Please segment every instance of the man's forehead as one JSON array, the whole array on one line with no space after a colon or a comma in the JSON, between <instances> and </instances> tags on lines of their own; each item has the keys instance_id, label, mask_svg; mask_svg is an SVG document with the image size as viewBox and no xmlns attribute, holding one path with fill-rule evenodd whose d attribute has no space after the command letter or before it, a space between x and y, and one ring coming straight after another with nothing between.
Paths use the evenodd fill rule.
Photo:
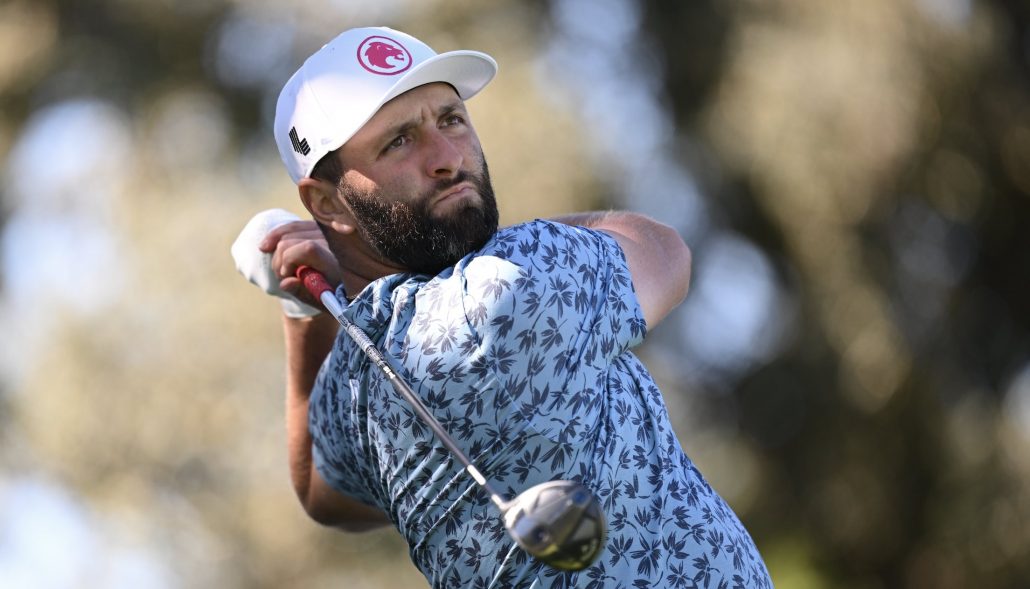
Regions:
<instances>
[{"instance_id":1,"label":"man's forehead","mask_svg":"<svg viewBox=\"0 0 1030 589\"><path fill-rule=\"evenodd\" d=\"M415 122L421 115L424 108L428 108L430 112L435 113L457 109L464 110L464 103L453 87L445 83L433 83L417 87L402 94L385 103L361 129L355 134L355 138L366 137L378 133L387 132L397 126Z\"/></svg>"},{"instance_id":2,"label":"man's forehead","mask_svg":"<svg viewBox=\"0 0 1030 589\"><path fill-rule=\"evenodd\" d=\"M412 107L419 107L428 101L432 107L455 104L463 104L457 92L451 85L441 82L436 82L416 87L407 91L385 103L370 120L374 120L381 115L388 116Z\"/></svg>"}]
</instances>

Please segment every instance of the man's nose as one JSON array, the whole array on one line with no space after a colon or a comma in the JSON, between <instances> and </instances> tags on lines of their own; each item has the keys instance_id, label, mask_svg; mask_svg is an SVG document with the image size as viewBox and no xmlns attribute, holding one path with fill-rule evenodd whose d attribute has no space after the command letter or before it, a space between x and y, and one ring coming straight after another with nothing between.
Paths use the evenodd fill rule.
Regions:
<instances>
[{"instance_id":1,"label":"man's nose","mask_svg":"<svg viewBox=\"0 0 1030 589\"><path fill-rule=\"evenodd\" d=\"M438 178L454 176L461 168L463 157L461 151L452 139L437 130L430 134L430 139L426 143L426 171L429 176Z\"/></svg>"}]
</instances>

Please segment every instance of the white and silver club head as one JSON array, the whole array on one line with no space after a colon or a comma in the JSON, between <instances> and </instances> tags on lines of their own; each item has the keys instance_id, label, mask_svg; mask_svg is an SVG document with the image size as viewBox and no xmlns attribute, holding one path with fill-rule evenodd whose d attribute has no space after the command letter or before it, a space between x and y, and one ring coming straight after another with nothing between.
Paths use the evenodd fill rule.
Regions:
<instances>
[{"instance_id":1,"label":"white and silver club head","mask_svg":"<svg viewBox=\"0 0 1030 589\"><path fill-rule=\"evenodd\" d=\"M504 524L517 544L533 557L557 569L576 571L590 566L597 558L604 547L606 536L606 524L605 515L596 497L582 484L572 481L558 480L537 485L521 493L504 506Z\"/></svg>"}]
</instances>

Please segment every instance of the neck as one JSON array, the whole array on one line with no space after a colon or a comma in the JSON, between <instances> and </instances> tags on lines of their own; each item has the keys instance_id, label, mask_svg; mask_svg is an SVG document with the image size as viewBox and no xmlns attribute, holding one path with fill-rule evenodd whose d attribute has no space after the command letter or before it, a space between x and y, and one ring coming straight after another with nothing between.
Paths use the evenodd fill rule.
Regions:
<instances>
[{"instance_id":1,"label":"neck","mask_svg":"<svg viewBox=\"0 0 1030 589\"><path fill-rule=\"evenodd\" d=\"M356 236L349 235L345 236L337 235L328 243L341 269L342 283L349 299L357 295L371 282L382 277L406 271L406 269L381 258L362 240Z\"/></svg>"}]
</instances>

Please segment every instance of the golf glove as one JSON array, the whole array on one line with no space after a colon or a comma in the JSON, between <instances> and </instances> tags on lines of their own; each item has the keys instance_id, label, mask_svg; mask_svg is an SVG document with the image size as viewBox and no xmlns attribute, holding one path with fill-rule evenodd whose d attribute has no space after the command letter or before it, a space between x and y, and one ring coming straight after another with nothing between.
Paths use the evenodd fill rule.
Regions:
<instances>
[{"instance_id":1,"label":"golf glove","mask_svg":"<svg viewBox=\"0 0 1030 589\"><path fill-rule=\"evenodd\" d=\"M296 318L310 317L319 314L320 310L304 303L291 294L280 289L280 278L271 265L272 254L259 250L258 245L272 229L289 222L300 220L299 216L282 209L269 209L254 216L245 226L231 247L231 251L237 269L246 279L260 288L266 293L279 298L284 313L289 317Z\"/></svg>"}]
</instances>

